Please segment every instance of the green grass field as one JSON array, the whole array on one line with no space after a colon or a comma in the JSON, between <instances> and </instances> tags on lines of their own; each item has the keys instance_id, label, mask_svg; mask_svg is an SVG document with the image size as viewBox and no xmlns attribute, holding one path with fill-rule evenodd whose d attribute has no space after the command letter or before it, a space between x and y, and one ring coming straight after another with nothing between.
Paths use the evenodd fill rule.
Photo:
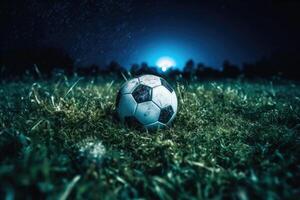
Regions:
<instances>
[{"instance_id":1,"label":"green grass field","mask_svg":"<svg viewBox=\"0 0 300 200\"><path fill-rule=\"evenodd\" d=\"M115 119L114 108L115 97L121 82L111 81L68 80L63 78L56 81L1 83L0 91L0 199L28 199L32 198L67 199L125 199L129 198L156 199L217 199L221 198L240 199L298 199L300 194L300 84L282 81L276 84L269 81L252 82L242 81L228 81L184 83L173 83L179 100L179 110L172 129L147 132L125 128Z\"/></svg>"}]
</instances>

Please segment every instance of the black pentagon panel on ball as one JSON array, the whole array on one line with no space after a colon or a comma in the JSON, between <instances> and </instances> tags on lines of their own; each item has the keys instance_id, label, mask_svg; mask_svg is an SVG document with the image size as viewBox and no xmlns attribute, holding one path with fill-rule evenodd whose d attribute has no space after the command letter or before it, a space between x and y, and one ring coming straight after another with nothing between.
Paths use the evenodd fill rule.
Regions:
<instances>
[{"instance_id":1,"label":"black pentagon panel on ball","mask_svg":"<svg viewBox=\"0 0 300 200\"><path fill-rule=\"evenodd\" d=\"M161 79L161 84L166 88L172 93L173 91L173 89L167 81L162 78Z\"/></svg>"},{"instance_id":2,"label":"black pentagon panel on ball","mask_svg":"<svg viewBox=\"0 0 300 200\"><path fill-rule=\"evenodd\" d=\"M143 103L141 102L151 101L151 95L152 91L151 87L144 85L140 84L142 85L140 85L136 88L135 89L132 94L132 95L137 103Z\"/></svg>"},{"instance_id":3,"label":"black pentagon panel on ball","mask_svg":"<svg viewBox=\"0 0 300 200\"><path fill-rule=\"evenodd\" d=\"M172 117L174 113L174 111L172 107L173 106L168 106L166 107L161 109L161 110L160 114L159 119L158 121L165 124L169 122L169 121Z\"/></svg>"},{"instance_id":4,"label":"black pentagon panel on ball","mask_svg":"<svg viewBox=\"0 0 300 200\"><path fill-rule=\"evenodd\" d=\"M124 119L125 124L129 127L134 128L138 128L142 127L142 124L135 118L137 117L131 116L126 116Z\"/></svg>"}]
</instances>

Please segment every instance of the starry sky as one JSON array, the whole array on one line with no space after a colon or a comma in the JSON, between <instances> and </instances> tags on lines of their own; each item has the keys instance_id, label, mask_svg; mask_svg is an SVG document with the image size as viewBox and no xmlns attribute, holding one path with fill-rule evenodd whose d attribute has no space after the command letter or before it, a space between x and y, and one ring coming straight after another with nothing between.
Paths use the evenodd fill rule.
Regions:
<instances>
[{"instance_id":1,"label":"starry sky","mask_svg":"<svg viewBox=\"0 0 300 200\"><path fill-rule=\"evenodd\" d=\"M268 0L255 1L219 0L214 1L168 0L85 0L62 1L58 0L49 1L27 0L20 1L12 0L3 0L0 4L1 37L0 38L1 52L17 48L55 47L64 49L74 60L76 66L85 66L93 64L104 65L114 60L128 68L131 64L145 62L153 66L160 57L167 56L174 59L178 68L182 67L188 59L193 59L196 63L200 62L219 69L226 58L239 66L244 62L253 62L263 56L267 56L276 51L297 51L299 47L299 36L300 2L293 0L282 1L278 0L274 1Z\"/></svg>"}]
</instances>

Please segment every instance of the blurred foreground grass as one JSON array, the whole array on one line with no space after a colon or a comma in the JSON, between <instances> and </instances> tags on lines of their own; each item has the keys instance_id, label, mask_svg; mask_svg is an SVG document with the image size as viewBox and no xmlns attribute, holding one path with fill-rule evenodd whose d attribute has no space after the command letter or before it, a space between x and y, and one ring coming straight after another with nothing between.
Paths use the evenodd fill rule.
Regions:
<instances>
[{"instance_id":1,"label":"blurred foreground grass","mask_svg":"<svg viewBox=\"0 0 300 200\"><path fill-rule=\"evenodd\" d=\"M227 198L244 199L295 199L300 196L300 85L295 83L272 84L270 81L255 83L240 81L228 81L181 84L173 84L179 99L179 112L172 129L149 133L124 128L114 117L114 104L116 93L120 83L112 81L97 81L60 79L59 81L44 81L33 83L20 82L0 84L0 199L7 198L27 199L31 198L80 199L151 198L170 199L174 198L187 199Z\"/></svg>"}]
</instances>

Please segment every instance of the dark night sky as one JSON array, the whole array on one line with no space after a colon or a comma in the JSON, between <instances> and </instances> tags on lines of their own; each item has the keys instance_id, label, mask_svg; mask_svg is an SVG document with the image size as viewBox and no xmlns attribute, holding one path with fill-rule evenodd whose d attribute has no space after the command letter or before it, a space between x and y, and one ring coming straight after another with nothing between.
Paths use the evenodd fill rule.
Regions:
<instances>
[{"instance_id":1,"label":"dark night sky","mask_svg":"<svg viewBox=\"0 0 300 200\"><path fill-rule=\"evenodd\" d=\"M133 63L145 61L154 66L156 61L160 56L171 56L176 62L178 66L182 66L189 58L216 67L220 67L224 59L228 59L234 63L239 64L243 62L252 62L275 51L299 51L299 34L300 4L297 0L257 1L228 1L222 0L214 1L138 0L108 0L96 1L86 0L62 1L54 0L50 2L34 0L12 1L3 0L1 4L0 12L1 34L0 40L1 52L20 47L57 47L65 49L74 59L78 66L93 64L104 64L114 59L127 67Z\"/></svg>"}]
</instances>

